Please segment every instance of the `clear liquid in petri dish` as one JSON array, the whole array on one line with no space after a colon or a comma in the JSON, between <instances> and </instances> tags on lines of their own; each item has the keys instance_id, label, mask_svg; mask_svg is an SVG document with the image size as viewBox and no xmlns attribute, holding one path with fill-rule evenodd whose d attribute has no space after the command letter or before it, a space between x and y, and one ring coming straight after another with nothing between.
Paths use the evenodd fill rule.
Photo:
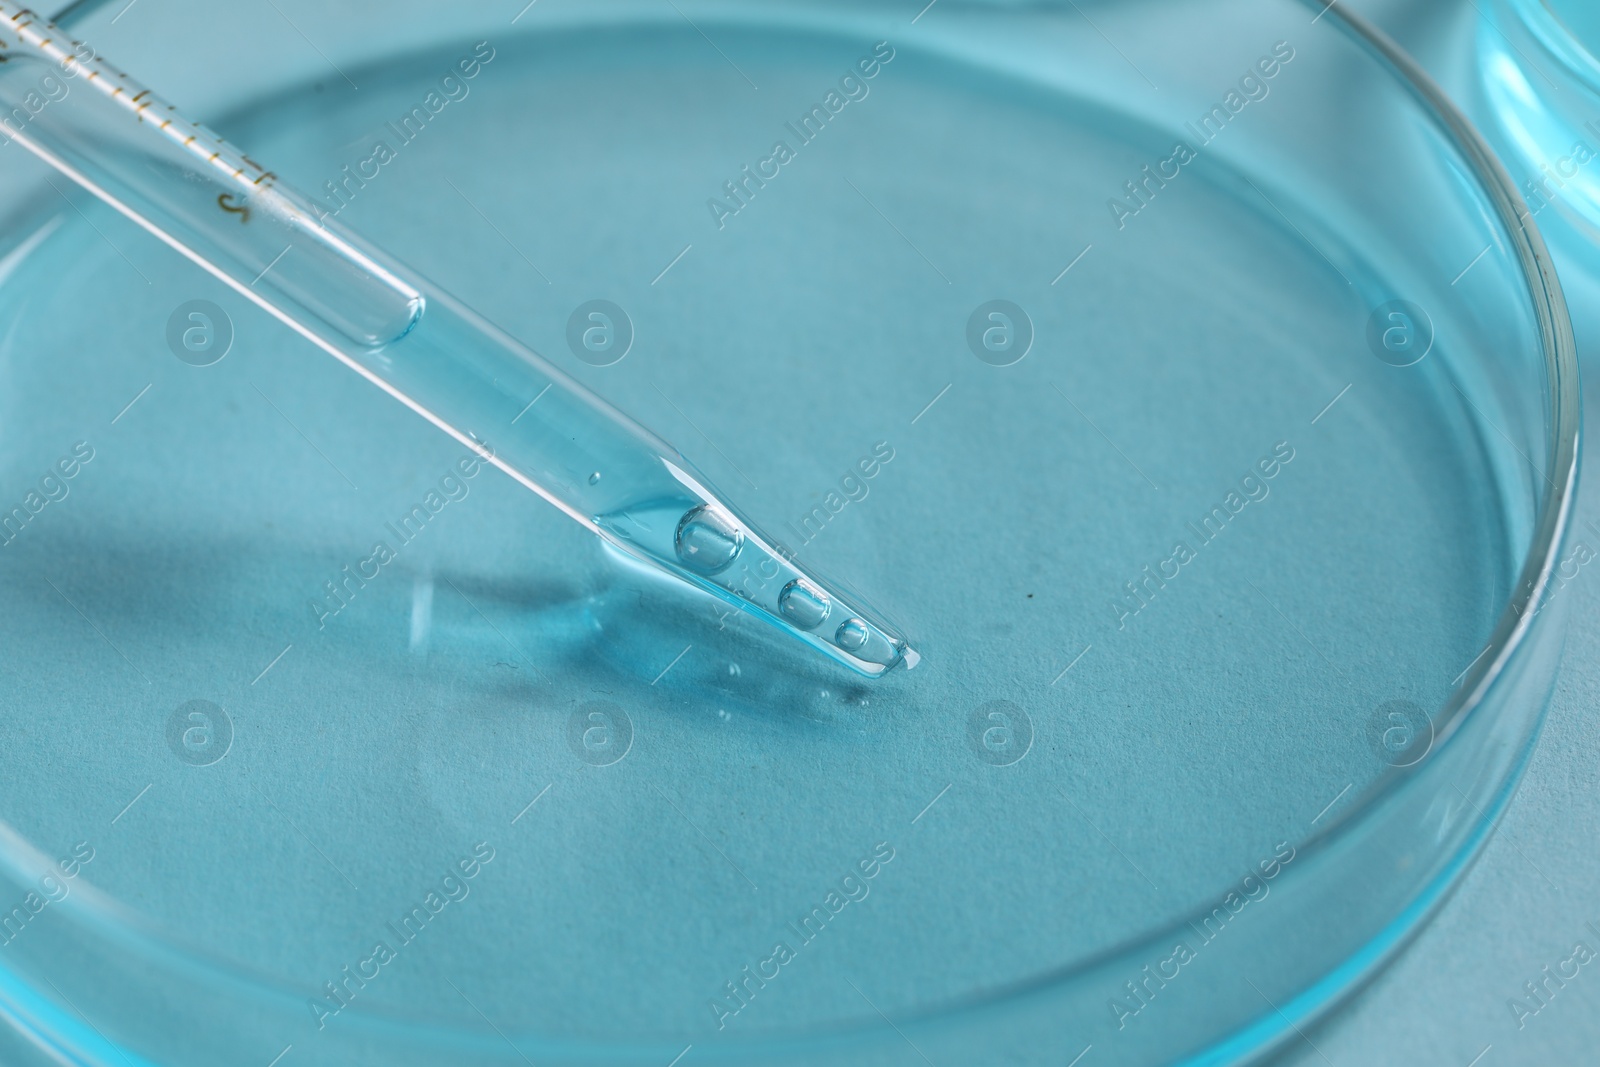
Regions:
<instances>
[{"instance_id":1,"label":"clear liquid in petri dish","mask_svg":"<svg viewBox=\"0 0 1600 1067\"><path fill-rule=\"evenodd\" d=\"M74 840L149 781L150 793L97 842L94 883L207 950L315 991L358 958L480 841L495 857L434 920L450 932L407 948L355 1004L453 1024L477 1025L435 976L473 976L473 1004L517 1031L577 1040L828 1028L861 1017L847 974L892 1014L960 1000L1096 953L1210 898L1305 827L1327 796L1380 774L1365 725L1394 701L1434 708L1483 644L1505 594L1511 538L1482 436L1446 373L1449 339L1404 373L1367 350L1357 288L1214 156L1203 156L1116 229L1105 205L1171 138L1098 103L949 57L902 50L808 142L787 127L839 84L873 40L723 27L719 39L761 85L750 93L693 31L576 30L502 49L471 86L346 197L339 213L671 439L704 441L697 459L800 555L906 620L925 662L869 685L803 659L732 614L622 566L558 514L457 449L318 352L98 207L84 210L128 256L69 214L1 285L5 492L22 494L60 450L88 440L96 457L0 556L15 606L2 620L10 687L0 725L27 748L0 785L7 819L33 841ZM360 94L304 86L212 123L312 191L358 164L458 57L455 48L360 73ZM236 330L231 355L203 369L174 358L162 340L170 311L191 298L216 301ZM232 749L202 775L169 752L156 725L195 698L227 709ZM639 516L690 565L719 571L742 552L725 523L677 507ZM568 315L596 298L624 308L637 335L625 360L597 366L566 344ZM1032 341L1024 359L988 360L967 345L968 318L1000 295L1024 312ZM859 649L873 638L805 585L781 585L784 616ZM797 958L729 1020L707 1008L777 940ZM779 141L795 156L736 206L726 189ZM817 934L802 922L830 893L844 902ZM1338 259L1374 285L1375 267L1349 248Z\"/></svg>"}]
</instances>

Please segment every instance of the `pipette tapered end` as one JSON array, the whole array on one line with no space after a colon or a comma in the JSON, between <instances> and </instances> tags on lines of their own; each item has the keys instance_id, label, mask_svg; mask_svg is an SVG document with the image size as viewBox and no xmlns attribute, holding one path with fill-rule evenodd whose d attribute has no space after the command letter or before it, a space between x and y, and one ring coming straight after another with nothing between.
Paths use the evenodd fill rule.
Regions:
<instances>
[{"instance_id":1,"label":"pipette tapered end","mask_svg":"<svg viewBox=\"0 0 1600 1067\"><path fill-rule=\"evenodd\" d=\"M735 605L864 675L878 678L897 667L914 668L921 659L906 639L847 594L828 585L718 500L697 480L680 471L673 472L698 498L655 501L597 519L602 534L620 547Z\"/></svg>"},{"instance_id":2,"label":"pipette tapered end","mask_svg":"<svg viewBox=\"0 0 1600 1067\"><path fill-rule=\"evenodd\" d=\"M721 593L733 592L742 607L863 673L874 678L900 665L913 669L921 658L902 637L872 618L848 597L826 586L819 578L804 571L790 553L783 552L719 503L705 503L687 511L679 521L674 534L674 550L679 562Z\"/></svg>"}]
</instances>

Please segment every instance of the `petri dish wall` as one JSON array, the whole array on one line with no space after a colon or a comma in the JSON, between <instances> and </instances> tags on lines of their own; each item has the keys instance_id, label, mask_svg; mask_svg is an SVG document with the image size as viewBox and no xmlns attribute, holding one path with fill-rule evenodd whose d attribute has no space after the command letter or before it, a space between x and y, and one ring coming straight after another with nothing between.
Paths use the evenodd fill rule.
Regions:
<instances>
[{"instance_id":1,"label":"petri dish wall","mask_svg":"<svg viewBox=\"0 0 1600 1067\"><path fill-rule=\"evenodd\" d=\"M1531 213L1537 218L1550 207L1590 242L1600 236L1600 182L1594 174L1600 134L1600 17L1592 5L1575 0L1498 0L1477 27L1481 89L1488 133L1519 173L1521 191Z\"/></svg>"},{"instance_id":2,"label":"petri dish wall","mask_svg":"<svg viewBox=\"0 0 1600 1067\"><path fill-rule=\"evenodd\" d=\"M65 23L85 40L689 453L763 525L904 625L924 661L873 683L840 672L621 561L227 289L13 149L0 155L6 241L0 265L0 489L22 509L0 548L8 766L0 781L0 1005L15 1058L87 1063L565 1064L1236 1063L1270 1050L1368 977L1425 919L1492 829L1532 743L1560 651L1565 522L1574 486L1578 388L1566 311L1537 230L1476 135L1401 54L1343 11L1290 2L1176 3L547 3L441 16L422 3L237 11L224 39L206 6L177 0L147 8L76 4Z\"/></svg>"}]
</instances>

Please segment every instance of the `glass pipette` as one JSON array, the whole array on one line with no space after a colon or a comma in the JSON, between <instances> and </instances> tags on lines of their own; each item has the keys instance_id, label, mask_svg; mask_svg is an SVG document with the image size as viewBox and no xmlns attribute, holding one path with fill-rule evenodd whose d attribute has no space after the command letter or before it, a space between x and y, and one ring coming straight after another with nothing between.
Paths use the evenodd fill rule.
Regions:
<instances>
[{"instance_id":1,"label":"glass pipette","mask_svg":"<svg viewBox=\"0 0 1600 1067\"><path fill-rule=\"evenodd\" d=\"M331 355L623 552L740 607L863 674L876 677L900 664L913 668L919 658L902 637L804 568L728 504L678 451L403 264L318 212L314 204L211 131L180 116L177 110L37 14L0 1L0 132L153 233Z\"/></svg>"}]
</instances>

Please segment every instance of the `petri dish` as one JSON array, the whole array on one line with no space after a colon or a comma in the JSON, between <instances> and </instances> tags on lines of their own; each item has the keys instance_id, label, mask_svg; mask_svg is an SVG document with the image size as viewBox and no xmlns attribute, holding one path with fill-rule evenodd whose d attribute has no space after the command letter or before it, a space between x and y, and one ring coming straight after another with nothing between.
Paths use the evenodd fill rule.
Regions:
<instances>
[{"instance_id":1,"label":"petri dish","mask_svg":"<svg viewBox=\"0 0 1600 1067\"><path fill-rule=\"evenodd\" d=\"M923 662L868 683L625 564L179 257L19 156L4 154L0 484L15 504L0 560L10 754L0 793L0 1015L16 1062L194 1064L1233 1063L1271 1050L1372 974L1430 914L1493 827L1533 742L1560 650L1576 450L1577 379L1566 308L1537 231L1479 137L1404 56L1354 16L1318 4L1010 3L547 3L440 17L431 5L242 11L213 45L207 8L178 0L147 9L74 4L65 25L622 407L681 444L763 525L902 624Z\"/></svg>"},{"instance_id":2,"label":"petri dish","mask_svg":"<svg viewBox=\"0 0 1600 1067\"><path fill-rule=\"evenodd\" d=\"M1593 6L1574 0L1497 0L1477 28L1481 96L1486 130L1517 173L1519 188L1531 214L1537 217L1550 208L1590 242L1600 236L1600 181L1594 172L1600 133L1600 20Z\"/></svg>"}]
</instances>

